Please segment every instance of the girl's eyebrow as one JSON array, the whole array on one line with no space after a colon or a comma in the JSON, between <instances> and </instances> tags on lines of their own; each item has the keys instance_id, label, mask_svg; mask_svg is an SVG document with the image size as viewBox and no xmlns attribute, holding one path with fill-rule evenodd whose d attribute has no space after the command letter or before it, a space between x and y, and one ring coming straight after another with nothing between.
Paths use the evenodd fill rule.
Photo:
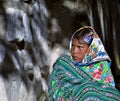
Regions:
<instances>
[{"instance_id":1,"label":"girl's eyebrow","mask_svg":"<svg viewBox=\"0 0 120 101\"><path fill-rule=\"evenodd\" d=\"M71 44L74 46L81 47L82 46L83 48L83 44L76 45L73 43Z\"/></svg>"}]
</instances>

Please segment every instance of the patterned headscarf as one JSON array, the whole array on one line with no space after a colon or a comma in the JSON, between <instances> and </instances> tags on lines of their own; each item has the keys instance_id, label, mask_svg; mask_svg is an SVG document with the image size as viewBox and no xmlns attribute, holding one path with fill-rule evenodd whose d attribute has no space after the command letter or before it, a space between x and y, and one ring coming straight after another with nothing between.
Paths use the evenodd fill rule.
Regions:
<instances>
[{"instance_id":1,"label":"patterned headscarf","mask_svg":"<svg viewBox=\"0 0 120 101\"><path fill-rule=\"evenodd\" d=\"M85 65L96 62L104 60L112 61L111 60L106 51L101 40L98 35L92 27L88 26L85 26L79 29L72 35L70 43L70 49L71 51L72 41L77 32L84 29L89 29L92 31L89 33L85 33L87 34L83 36L83 40L88 44L89 44L89 46L88 50L85 55L84 59L82 60L83 61L77 64L81 65Z\"/></svg>"},{"instance_id":2,"label":"patterned headscarf","mask_svg":"<svg viewBox=\"0 0 120 101\"><path fill-rule=\"evenodd\" d=\"M91 32L89 33L85 33L87 34L83 36L84 43L85 41L89 46L89 47L82 61L81 62L77 62L73 61L75 65L83 67L84 71L86 71L93 79L98 81L106 83L104 82L106 82L113 86L115 86L114 78L113 77L110 69L111 61L111 60L106 51L101 40L100 39L98 35L93 28L89 26L84 26L86 27L83 27L77 30L73 35L70 42L70 48L71 50L72 41L77 32L81 30L86 28L91 29ZM72 56L71 57L72 59Z\"/></svg>"}]
</instances>

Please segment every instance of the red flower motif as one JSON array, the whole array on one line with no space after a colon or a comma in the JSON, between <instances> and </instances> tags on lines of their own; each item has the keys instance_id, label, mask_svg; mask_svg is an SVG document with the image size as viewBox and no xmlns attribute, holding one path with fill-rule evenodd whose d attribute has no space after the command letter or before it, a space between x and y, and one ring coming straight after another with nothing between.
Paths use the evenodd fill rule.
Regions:
<instances>
[{"instance_id":1,"label":"red flower motif","mask_svg":"<svg viewBox=\"0 0 120 101\"><path fill-rule=\"evenodd\" d=\"M111 82L113 81L113 80L112 76L109 75L105 80L105 82L108 82L106 83Z\"/></svg>"},{"instance_id":2,"label":"red flower motif","mask_svg":"<svg viewBox=\"0 0 120 101\"><path fill-rule=\"evenodd\" d=\"M95 70L92 76L94 80L95 79L100 80L102 75L102 70L100 69L96 69L98 70Z\"/></svg>"}]
</instances>

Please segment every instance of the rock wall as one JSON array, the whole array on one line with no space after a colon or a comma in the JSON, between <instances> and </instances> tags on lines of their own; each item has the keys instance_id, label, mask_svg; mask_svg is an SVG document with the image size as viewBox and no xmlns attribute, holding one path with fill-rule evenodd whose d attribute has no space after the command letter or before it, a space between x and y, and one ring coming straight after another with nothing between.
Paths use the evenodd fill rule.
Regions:
<instances>
[{"instance_id":1,"label":"rock wall","mask_svg":"<svg viewBox=\"0 0 120 101\"><path fill-rule=\"evenodd\" d=\"M0 93L0 101L47 101L47 89L48 89L47 85L49 73L49 69L50 51L51 51L48 46L47 35L47 21L48 13L45 4L43 0L2 0L4 1L0 1L1 7L0 20L1 24L0 29L1 29L0 34L0 83L1 86L0 91L3 93Z\"/></svg>"}]
</instances>

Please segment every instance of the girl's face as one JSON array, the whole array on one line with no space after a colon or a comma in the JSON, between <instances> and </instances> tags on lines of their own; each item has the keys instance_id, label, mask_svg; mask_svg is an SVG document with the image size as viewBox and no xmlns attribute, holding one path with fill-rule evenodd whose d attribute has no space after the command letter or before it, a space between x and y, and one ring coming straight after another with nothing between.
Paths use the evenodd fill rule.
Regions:
<instances>
[{"instance_id":1,"label":"girl's face","mask_svg":"<svg viewBox=\"0 0 120 101\"><path fill-rule=\"evenodd\" d=\"M72 41L72 47L71 52L72 58L73 58L75 62L81 62L83 59L89 47L82 39L83 42L80 43L77 39L74 38Z\"/></svg>"}]
</instances>

